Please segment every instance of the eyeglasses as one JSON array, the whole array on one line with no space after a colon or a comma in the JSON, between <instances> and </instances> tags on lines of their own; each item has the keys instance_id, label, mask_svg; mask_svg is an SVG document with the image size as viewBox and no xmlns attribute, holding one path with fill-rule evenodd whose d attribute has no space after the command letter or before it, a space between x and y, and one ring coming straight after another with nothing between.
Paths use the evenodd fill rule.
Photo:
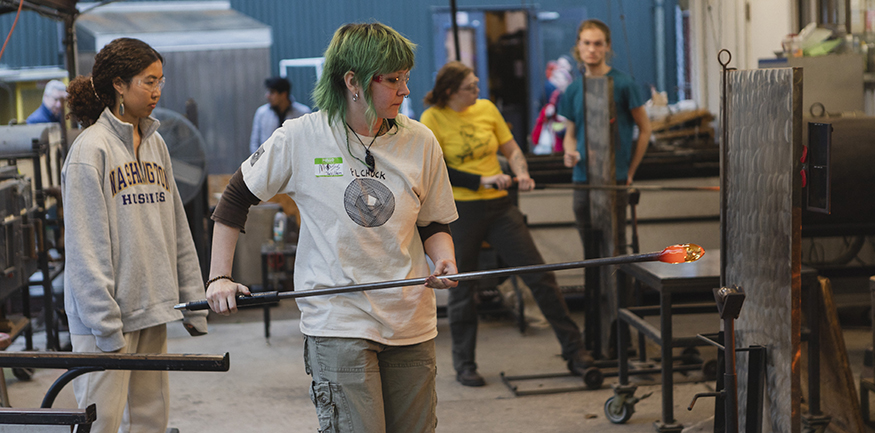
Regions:
<instances>
[{"instance_id":1,"label":"eyeglasses","mask_svg":"<svg viewBox=\"0 0 875 433\"><path fill-rule=\"evenodd\" d=\"M396 90L401 89L402 83L406 85L410 79L410 72L405 72L400 74L396 77L387 77L388 74L378 75L373 77L373 81L376 82L381 83L387 86Z\"/></svg>"},{"instance_id":2,"label":"eyeglasses","mask_svg":"<svg viewBox=\"0 0 875 433\"><path fill-rule=\"evenodd\" d=\"M161 77L160 79L150 78L142 79L138 79L136 82L137 86L145 90L152 92L163 90L166 82L166 77Z\"/></svg>"},{"instance_id":3,"label":"eyeglasses","mask_svg":"<svg viewBox=\"0 0 875 433\"><path fill-rule=\"evenodd\" d=\"M458 88L461 91L465 91L473 93L479 92L479 82L475 82L471 84L463 87Z\"/></svg>"}]
</instances>

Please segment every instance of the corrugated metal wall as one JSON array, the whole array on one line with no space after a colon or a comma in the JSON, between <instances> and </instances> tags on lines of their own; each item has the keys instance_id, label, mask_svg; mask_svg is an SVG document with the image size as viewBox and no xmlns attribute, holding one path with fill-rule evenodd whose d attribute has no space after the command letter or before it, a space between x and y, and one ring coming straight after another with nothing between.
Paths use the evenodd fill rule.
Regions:
<instances>
[{"instance_id":1,"label":"corrugated metal wall","mask_svg":"<svg viewBox=\"0 0 875 433\"><path fill-rule=\"evenodd\" d=\"M449 0L386 0L375 2L339 0L296 0L292 2L281 0L230 0L231 7L274 28L274 45L271 51L273 74L277 73L279 59L321 56L334 30L343 23L377 20L393 27L419 45L419 69L431 71L436 68L428 57L433 48L431 40L432 27L430 19L433 7L449 8ZM612 28L614 56L612 62L615 67L628 72L630 59L636 79L643 84L656 84L656 71L653 2L608 0L587 2L576 0L545 0L538 2L499 0L458 0L457 7L504 7L510 9L536 4L540 10L546 11L585 6L589 17L602 19ZM58 24L35 13L24 11L2 60L3 65L13 68L29 66L63 66L59 54ZM664 0L667 92L673 101L676 97L676 81L674 15L673 11L679 0ZM414 92L419 95L430 87L430 77L421 72L411 78ZM5 35L12 24L15 13L0 15L0 32ZM309 95L295 91L297 98L307 100ZM623 33L624 21L629 43ZM131 2L142 0L125 0Z\"/></svg>"},{"instance_id":2,"label":"corrugated metal wall","mask_svg":"<svg viewBox=\"0 0 875 433\"><path fill-rule=\"evenodd\" d=\"M421 112L420 100L431 87L433 71L439 68L432 59L433 44L432 11L436 8L449 9L449 0L387 0L376 2L351 2L347 0L296 0L292 3L277 1L230 0L233 8L273 27L274 45L271 52L273 74L278 74L278 62L282 59L321 56L333 33L338 27L347 22L365 22L375 20L391 26L418 45L417 66L411 77L411 99L417 112ZM611 61L612 65L627 72L631 69L637 81L645 85L656 84L656 67L653 7L650 1L623 2L616 0L581 2L577 0L545 0L538 2L499 0L457 0L457 8L488 7L515 9L536 5L542 11L559 10L574 7L586 7L588 17L604 20L612 29L614 55ZM665 0L664 5L665 15L666 73L669 98L676 98L676 75L674 20L674 10L678 0ZM310 96L303 91L306 83L295 83L294 95L307 101ZM559 50L564 53L571 49L570 45ZM577 28L571 28L567 31L573 35Z\"/></svg>"},{"instance_id":3,"label":"corrugated metal wall","mask_svg":"<svg viewBox=\"0 0 875 433\"><path fill-rule=\"evenodd\" d=\"M249 155L249 138L252 126L252 118L257 107L263 103L263 76L267 74L267 61L269 54L266 48L239 50L216 50L185 52L173 52L164 54L166 62L164 73L168 77L166 91L162 93L161 106L184 114L187 99L192 98L198 105L198 126L207 144L207 168L209 174L233 173Z\"/></svg>"},{"instance_id":4,"label":"corrugated metal wall","mask_svg":"<svg viewBox=\"0 0 875 433\"><path fill-rule=\"evenodd\" d=\"M371 2L342 0L296 0L292 2L279 0L230 0L231 7L273 28L273 45L270 50L270 75L278 75L278 61L283 59L321 56L335 30L344 23L378 21L390 25L418 45L417 65L411 77L411 105L417 116L422 110L421 99L432 86L433 75L440 65L435 65L432 14L436 10L448 11L450 0L387 0ZM570 8L586 8L586 17L603 19L611 28L613 56L610 62L616 68L633 73L637 81L645 86L656 84L656 66L653 1L623 2L616 0L581 2L577 0L544 0L536 4L539 11L559 11ZM59 53L58 23L30 12L24 12L1 63L8 67L64 65ZM676 97L674 10L678 0L664 0L667 92L673 101ZM293 84L293 94L299 102L312 105L310 96L316 76L312 70L291 70L288 75ZM457 0L460 10L471 7L513 9L533 6L535 2L502 0ZM263 76L251 76L236 83L210 83L252 93L261 102ZM567 46L534 47L550 53L567 53L573 44L575 28L567 28ZM0 33L8 31L15 14L0 15ZM246 157L235 144L231 154L221 156L240 160ZM211 137L203 118L201 128L208 139L223 140L225 137ZM170 102L171 92L165 92L166 107L183 111ZM252 113L256 106L239 106L232 109ZM225 171L224 164L210 168L213 173ZM208 74L196 78L209 83ZM188 69L173 73L191 73ZM558 40L553 36L546 41Z\"/></svg>"},{"instance_id":5,"label":"corrugated metal wall","mask_svg":"<svg viewBox=\"0 0 875 433\"><path fill-rule=\"evenodd\" d=\"M0 62L0 67L11 68L46 66L64 66L63 54L60 50L60 38L59 23L30 11L22 11L2 58ZM5 40L15 20L15 13L0 15L0 37Z\"/></svg>"}]
</instances>

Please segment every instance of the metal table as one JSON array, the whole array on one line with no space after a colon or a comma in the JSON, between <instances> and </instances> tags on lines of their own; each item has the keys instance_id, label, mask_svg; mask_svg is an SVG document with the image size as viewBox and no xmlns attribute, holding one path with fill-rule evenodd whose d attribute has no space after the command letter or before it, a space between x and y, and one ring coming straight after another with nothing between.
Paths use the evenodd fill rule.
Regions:
<instances>
[{"instance_id":1,"label":"metal table","mask_svg":"<svg viewBox=\"0 0 875 433\"><path fill-rule=\"evenodd\" d=\"M272 241L268 241L261 246L261 261L262 283L261 291L267 292L272 291L283 291L283 283L284 281L293 279L295 257L297 244L289 242L276 243ZM270 308L279 303L263 305L263 314L265 338L269 340L270 334Z\"/></svg>"},{"instance_id":2,"label":"metal table","mask_svg":"<svg viewBox=\"0 0 875 433\"><path fill-rule=\"evenodd\" d=\"M676 265L659 262L645 262L620 265L620 270L659 292L660 300L658 311L660 317L659 330L641 317L658 312L654 307L619 307L617 318L629 324L661 346L662 412L662 420L656 424L657 432L680 432L683 426L676 424L673 414L673 347L703 346L703 342L694 336L679 338L673 337L672 314L693 314L711 312L715 313L715 323L718 321L716 303L672 306L672 296L676 293L708 293L720 285L720 253L709 251L697 262ZM628 355L625 349L628 343L624 341L624 332L617 332L620 339L618 347L618 367L620 371L622 384L628 368Z\"/></svg>"},{"instance_id":3,"label":"metal table","mask_svg":"<svg viewBox=\"0 0 875 433\"><path fill-rule=\"evenodd\" d=\"M659 306L618 307L618 319L637 329L641 338L646 337L660 345L661 350L662 418L654 424L658 432L680 432L683 426L675 422L673 414L673 372L680 370L673 366L673 348L703 346L702 341L695 336L677 338L673 336L672 314L686 314L715 313L715 324L718 320L716 303L673 305L672 296L676 294L709 293L720 285L720 250L707 252L698 262L676 265L657 262L646 262L622 264L620 270L658 292L660 300ZM809 320L802 334L808 339L809 371L809 401L813 415L819 415L820 401L819 373L820 331L817 320ZM821 306L816 269L804 265L801 272L803 300L807 301L803 308L808 309L808 317L816 317ZM628 376L628 354L624 349L629 343L624 332L618 332L618 367L621 386ZM642 316L660 315L659 329L644 320Z\"/></svg>"}]
</instances>

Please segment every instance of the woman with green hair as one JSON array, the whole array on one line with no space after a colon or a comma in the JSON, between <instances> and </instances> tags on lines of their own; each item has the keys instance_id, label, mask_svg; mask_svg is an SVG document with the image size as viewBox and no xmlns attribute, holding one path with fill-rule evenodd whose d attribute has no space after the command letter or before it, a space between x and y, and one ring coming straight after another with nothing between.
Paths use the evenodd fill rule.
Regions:
<instances>
[{"instance_id":1,"label":"woman with green hair","mask_svg":"<svg viewBox=\"0 0 875 433\"><path fill-rule=\"evenodd\" d=\"M293 278L297 291L429 276L425 285L372 291L298 298L306 371L313 377L310 393L317 410L320 431L433 432L436 424L435 362L436 308L433 288L446 289L459 283L437 277L458 273L448 224L458 218L440 146L429 129L397 112L409 92L407 84L414 61L414 44L389 27L378 23L345 25L336 31L326 51L324 69L313 95L320 110L286 122L241 165L223 194L212 217L216 221L207 298L213 311L226 315L237 311L235 296L251 292L229 277L238 233L244 226L248 207L283 192L295 200L302 218ZM436 265L431 273L425 255Z\"/></svg>"}]
</instances>

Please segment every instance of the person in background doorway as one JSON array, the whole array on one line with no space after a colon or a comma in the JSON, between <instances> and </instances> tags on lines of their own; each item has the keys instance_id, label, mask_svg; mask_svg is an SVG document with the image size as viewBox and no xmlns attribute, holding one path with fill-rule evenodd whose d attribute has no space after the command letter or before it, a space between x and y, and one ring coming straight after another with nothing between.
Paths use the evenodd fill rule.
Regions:
<instances>
[{"instance_id":1,"label":"person in background doorway","mask_svg":"<svg viewBox=\"0 0 875 433\"><path fill-rule=\"evenodd\" d=\"M424 103L432 106L423 113L421 121L432 130L440 143L449 172L459 219L450 225L460 272L477 271L482 243L486 240L495 249L503 262L512 267L543 264L544 260L538 251L521 212L512 202L506 190L517 182L521 191L534 189L534 180L529 176L526 159L497 108L491 101L479 98L479 80L471 68L459 62L450 62L439 70L433 89L426 95ZM519 276L531 289L535 299L559 339L563 357L572 373L581 374L593 364L593 359L584 349L580 329L571 318L553 273L538 273ZM448 313L452 338L452 352L457 381L466 386L484 386L485 380L477 371L475 352L478 322L474 292L477 284L467 281L450 290ZM516 178L503 173L497 155L499 151L506 157Z\"/></svg>"},{"instance_id":2,"label":"person in background doorway","mask_svg":"<svg viewBox=\"0 0 875 433\"><path fill-rule=\"evenodd\" d=\"M207 299L213 311L227 315L237 310L236 295L250 293L248 288L232 281L230 275L238 233L244 228L248 208L277 194L289 194L300 210L301 222L294 273L296 291L424 277L425 285L298 298L306 372L312 376L310 395L316 409L320 431L418 433L436 431L436 359L434 339L437 333L435 289L445 289L459 284L440 276L457 274L449 223L458 218L439 143L428 128L398 112L410 90L407 85L414 62L414 45L396 31L379 23L344 25L336 31L326 51L324 69L313 94L321 110L286 122L236 170L212 217L215 223ZM431 272L426 256L436 265Z\"/></svg>"},{"instance_id":3,"label":"person in background doorway","mask_svg":"<svg viewBox=\"0 0 875 433\"><path fill-rule=\"evenodd\" d=\"M167 323L181 319L192 336L207 333L206 310L181 313L173 308L175 304L202 299L204 288L202 274L184 209L174 180L168 148L158 132L159 123L151 114L159 100L165 83L162 55L138 39L118 38L103 47L95 57L91 77L78 76L70 83L68 101L71 114L85 127L70 147L62 172L66 253L64 279L65 305L74 352L167 353ZM73 388L80 409L95 402L99 414L91 432L102 433L141 431L165 432L170 405L168 372L109 370L89 373L74 379Z\"/></svg>"},{"instance_id":4,"label":"person in background doorway","mask_svg":"<svg viewBox=\"0 0 875 433\"><path fill-rule=\"evenodd\" d=\"M56 80L51 80L46 85L44 91L41 105L26 119L26 124L46 123L61 122L63 117L63 105L67 95L66 86L63 82Z\"/></svg>"},{"instance_id":5,"label":"person in background doorway","mask_svg":"<svg viewBox=\"0 0 875 433\"><path fill-rule=\"evenodd\" d=\"M612 78L616 117L612 122L616 122L617 134L615 141L616 180L619 184L630 185L647 149L651 133L651 126L644 106L645 100L638 86L631 76L610 66L607 62L611 51L611 34L607 24L595 19L583 21L578 29L577 43L572 50L573 57L585 68L585 77L599 77L606 76ZM569 85L559 102L558 114L565 118L566 130L563 142L565 167L573 167L572 181L577 184L588 184L583 99L583 77L579 77ZM576 189L573 194L573 205L577 226L583 245L588 245L582 240L592 227L590 212L590 190ZM626 209L628 202L627 191L618 191L617 198L618 231L625 238ZM599 252L585 251L586 258L596 257ZM633 130L638 127L638 139L633 140ZM621 245L620 253L625 253L625 245Z\"/></svg>"},{"instance_id":6,"label":"person in background doorway","mask_svg":"<svg viewBox=\"0 0 875 433\"><path fill-rule=\"evenodd\" d=\"M291 94L291 83L284 77L273 77L265 80L266 91L265 96L267 103L259 107L254 115L253 124L250 140L250 153L254 153L263 142L286 120L297 118L312 111L309 107L296 101Z\"/></svg>"}]
</instances>

